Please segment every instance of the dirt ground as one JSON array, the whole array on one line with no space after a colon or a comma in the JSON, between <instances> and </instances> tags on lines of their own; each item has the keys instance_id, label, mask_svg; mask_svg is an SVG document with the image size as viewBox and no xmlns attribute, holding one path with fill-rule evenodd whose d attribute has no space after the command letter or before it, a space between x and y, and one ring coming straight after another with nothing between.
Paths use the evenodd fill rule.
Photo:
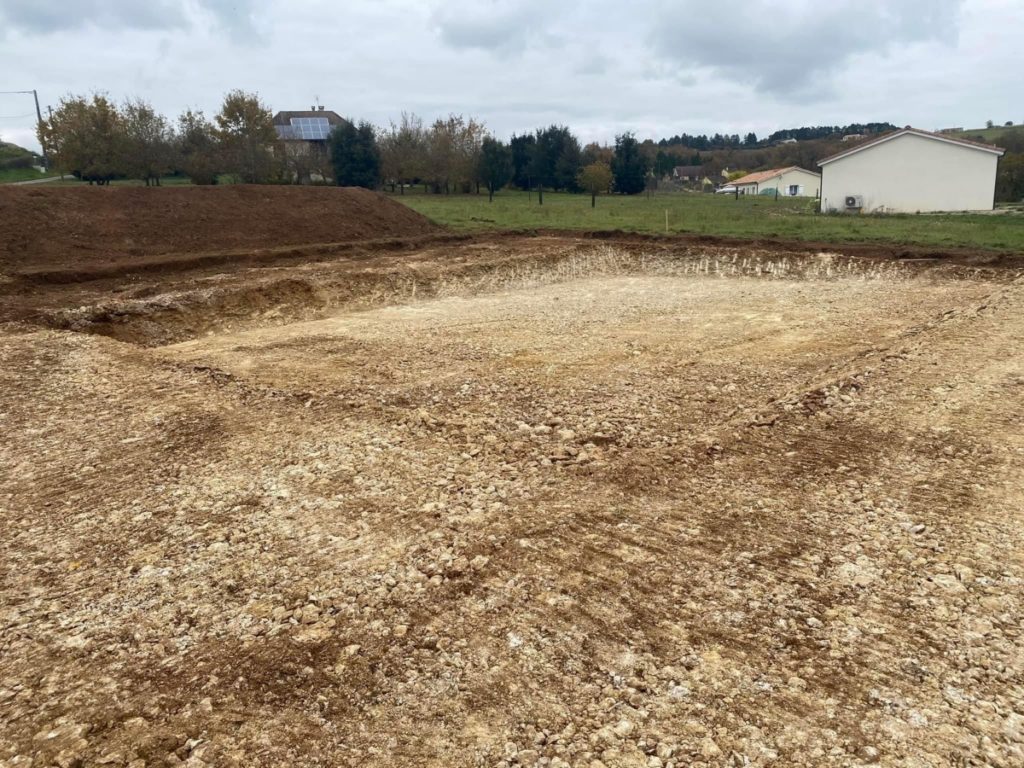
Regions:
<instances>
[{"instance_id":1,"label":"dirt ground","mask_svg":"<svg viewBox=\"0 0 1024 768\"><path fill-rule=\"evenodd\" d=\"M437 233L440 229L407 207L368 190L356 188L302 187L283 185L176 186L161 188L121 187L83 187L49 188L0 185L0 272L20 271L43 272L59 269L101 268L125 262L137 263L155 255L186 254L232 251L243 253L270 244L281 246L339 242L379 237L382 232L393 238Z\"/></svg>"},{"instance_id":2,"label":"dirt ground","mask_svg":"<svg viewBox=\"0 0 1024 768\"><path fill-rule=\"evenodd\" d=\"M581 766L1017 766L1024 763L1024 361L1024 282L1015 266L864 258L763 247L560 237L446 238L395 245L329 247L232 263L214 258L82 278L9 273L0 289L0 766Z\"/></svg>"}]
</instances>

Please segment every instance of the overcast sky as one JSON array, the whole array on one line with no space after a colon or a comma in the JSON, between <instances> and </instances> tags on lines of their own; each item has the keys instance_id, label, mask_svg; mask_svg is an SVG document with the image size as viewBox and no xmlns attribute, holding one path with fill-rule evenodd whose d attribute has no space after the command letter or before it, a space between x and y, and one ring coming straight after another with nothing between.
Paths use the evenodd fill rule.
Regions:
<instances>
[{"instance_id":1,"label":"overcast sky","mask_svg":"<svg viewBox=\"0 0 1024 768\"><path fill-rule=\"evenodd\" d=\"M1024 122L1024 0L474 0L0 0L0 91L38 89L44 109L65 94L105 91L117 100L140 95L170 117L190 106L214 115L224 92L235 87L257 92L273 110L308 108L314 99L345 116L384 124L406 109L429 119L452 112L476 115L500 138L552 123L567 123L584 141L611 141L617 132L633 129L641 139L682 133L766 133L786 127L882 120L928 128L983 125L986 120ZM0 96L0 139L35 147L31 96Z\"/></svg>"}]
</instances>

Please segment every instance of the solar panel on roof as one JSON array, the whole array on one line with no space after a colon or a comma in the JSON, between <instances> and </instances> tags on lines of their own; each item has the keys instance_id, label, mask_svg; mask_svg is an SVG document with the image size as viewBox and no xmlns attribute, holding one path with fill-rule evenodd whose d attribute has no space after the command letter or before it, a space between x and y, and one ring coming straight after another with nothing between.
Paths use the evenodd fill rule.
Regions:
<instances>
[{"instance_id":1,"label":"solar panel on roof","mask_svg":"<svg viewBox=\"0 0 1024 768\"><path fill-rule=\"evenodd\" d=\"M327 118L319 117L314 118L291 118L292 125L300 138L306 140L323 140L329 137L330 129L330 125Z\"/></svg>"}]
</instances>

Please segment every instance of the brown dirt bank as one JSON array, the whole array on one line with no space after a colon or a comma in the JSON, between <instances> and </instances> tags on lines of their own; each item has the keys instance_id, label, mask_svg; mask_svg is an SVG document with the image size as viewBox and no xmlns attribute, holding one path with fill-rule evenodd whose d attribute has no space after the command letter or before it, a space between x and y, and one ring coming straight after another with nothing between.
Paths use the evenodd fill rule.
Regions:
<instances>
[{"instance_id":1,"label":"brown dirt bank","mask_svg":"<svg viewBox=\"0 0 1024 768\"><path fill-rule=\"evenodd\" d=\"M421 215L374 192L352 188L231 185L226 187L108 188L0 188L0 271L13 272L108 266L115 263L167 254L199 253L421 235L437 232L438 228Z\"/></svg>"}]
</instances>

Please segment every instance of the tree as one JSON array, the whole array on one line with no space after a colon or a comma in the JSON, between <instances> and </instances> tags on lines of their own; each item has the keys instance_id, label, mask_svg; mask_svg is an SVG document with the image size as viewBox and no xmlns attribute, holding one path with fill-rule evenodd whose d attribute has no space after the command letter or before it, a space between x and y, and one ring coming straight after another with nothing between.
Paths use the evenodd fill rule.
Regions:
<instances>
[{"instance_id":1,"label":"tree","mask_svg":"<svg viewBox=\"0 0 1024 768\"><path fill-rule=\"evenodd\" d=\"M474 183L479 184L478 173L481 143L486 134L484 124L471 117L465 118L461 115L450 114L447 118L434 120L427 138L427 174L438 192L443 187L445 192L449 193L453 184L458 184L467 192L471 190Z\"/></svg>"},{"instance_id":2,"label":"tree","mask_svg":"<svg viewBox=\"0 0 1024 768\"><path fill-rule=\"evenodd\" d=\"M580 172L578 182L580 187L591 194L592 202L592 208L596 206L596 197L598 193L606 192L610 189L613 179L612 171L608 163L598 161L585 166Z\"/></svg>"},{"instance_id":3,"label":"tree","mask_svg":"<svg viewBox=\"0 0 1024 768\"><path fill-rule=\"evenodd\" d=\"M758 142L757 136L755 132L750 132L745 136L744 140L744 144L749 147L755 146Z\"/></svg>"},{"instance_id":4,"label":"tree","mask_svg":"<svg viewBox=\"0 0 1024 768\"><path fill-rule=\"evenodd\" d=\"M367 122L363 121L356 125L351 121L347 121L333 130L329 138L330 151L336 185L342 186L355 186L373 189L377 187L380 177L380 169L381 159L373 126Z\"/></svg>"},{"instance_id":5,"label":"tree","mask_svg":"<svg viewBox=\"0 0 1024 768\"><path fill-rule=\"evenodd\" d=\"M479 173L482 143L487 136L484 123L472 117L462 122L459 130L455 133L456 165L456 177L460 181L465 192L471 191L474 184L476 185L476 192L479 193L479 186L482 179Z\"/></svg>"},{"instance_id":6,"label":"tree","mask_svg":"<svg viewBox=\"0 0 1024 768\"><path fill-rule=\"evenodd\" d=\"M1018 202L1024 200L1024 153L1008 153L999 162L995 193L996 200L1003 202Z\"/></svg>"},{"instance_id":7,"label":"tree","mask_svg":"<svg viewBox=\"0 0 1024 768\"><path fill-rule=\"evenodd\" d=\"M457 173L457 135L461 129L463 121L461 116L451 115L446 119L437 119L431 127L428 142L428 174L437 192L443 187L446 194L450 193L450 185L453 178Z\"/></svg>"},{"instance_id":8,"label":"tree","mask_svg":"<svg viewBox=\"0 0 1024 768\"><path fill-rule=\"evenodd\" d=\"M215 128L205 117L202 111L187 110L179 118L178 123L177 146L178 166L195 184L204 185L216 184L221 162L221 157L217 134Z\"/></svg>"},{"instance_id":9,"label":"tree","mask_svg":"<svg viewBox=\"0 0 1024 768\"><path fill-rule=\"evenodd\" d=\"M640 153L638 142L632 133L627 132L617 136L615 140L615 149L611 167L616 191L625 194L636 194L644 191L646 184L647 162L645 157Z\"/></svg>"},{"instance_id":10,"label":"tree","mask_svg":"<svg viewBox=\"0 0 1024 768\"><path fill-rule=\"evenodd\" d=\"M382 135L378 142L381 158L381 177L394 188L397 183L403 195L405 184L424 177L427 171L427 135L420 117L403 112L399 125L391 122L389 130Z\"/></svg>"},{"instance_id":11,"label":"tree","mask_svg":"<svg viewBox=\"0 0 1024 768\"><path fill-rule=\"evenodd\" d=\"M278 139L269 108L261 102L257 94L250 94L240 90L234 90L225 95L220 113L216 117L217 131L223 150L227 169L236 174L246 183L266 183L277 175L278 167L274 152Z\"/></svg>"},{"instance_id":12,"label":"tree","mask_svg":"<svg viewBox=\"0 0 1024 768\"><path fill-rule=\"evenodd\" d=\"M487 187L489 194L489 202L493 202L493 194L511 179L513 170L511 149L503 143L491 137L487 137L482 140L479 164L479 176Z\"/></svg>"},{"instance_id":13,"label":"tree","mask_svg":"<svg viewBox=\"0 0 1024 768\"><path fill-rule=\"evenodd\" d=\"M38 136L42 146L47 147L53 166L63 173L69 173L92 184L104 185L116 177L125 175L125 139L124 120L117 108L105 95L95 93L89 101L83 96L70 95L62 99L57 109L39 127Z\"/></svg>"},{"instance_id":14,"label":"tree","mask_svg":"<svg viewBox=\"0 0 1024 768\"><path fill-rule=\"evenodd\" d=\"M986 121L986 128L990 129L994 127L994 121L990 119Z\"/></svg>"},{"instance_id":15,"label":"tree","mask_svg":"<svg viewBox=\"0 0 1024 768\"><path fill-rule=\"evenodd\" d=\"M592 142L584 147L582 151L580 161L583 166L592 164L596 162L603 162L609 165L614 151L610 147L600 145L595 142Z\"/></svg>"},{"instance_id":16,"label":"tree","mask_svg":"<svg viewBox=\"0 0 1024 768\"><path fill-rule=\"evenodd\" d=\"M653 169L655 174L659 177L665 177L671 175L675 167L679 164L677 156L669 152L663 150L659 150L656 155Z\"/></svg>"},{"instance_id":17,"label":"tree","mask_svg":"<svg viewBox=\"0 0 1024 768\"><path fill-rule=\"evenodd\" d=\"M127 176L144 180L147 187L153 184L159 186L161 176L172 171L174 156L174 134L165 117L155 112L151 105L141 99L127 100L122 108L122 122L125 135L125 140L121 150L125 153L125 169Z\"/></svg>"},{"instance_id":18,"label":"tree","mask_svg":"<svg viewBox=\"0 0 1024 768\"><path fill-rule=\"evenodd\" d=\"M305 184L313 182L316 178L323 180L331 177L331 163L325 142L315 141L282 141L278 154L278 158L285 172L284 178L297 184Z\"/></svg>"},{"instance_id":19,"label":"tree","mask_svg":"<svg viewBox=\"0 0 1024 768\"><path fill-rule=\"evenodd\" d=\"M563 189L577 191L576 181L581 165L582 151L578 140L566 126L552 125L536 131L530 167L530 175L534 183L541 187L547 186L557 191Z\"/></svg>"},{"instance_id":20,"label":"tree","mask_svg":"<svg viewBox=\"0 0 1024 768\"><path fill-rule=\"evenodd\" d=\"M519 136L513 135L509 144L512 157L512 181L515 186L523 190L529 189L532 185L531 168L536 139L535 134L526 134Z\"/></svg>"}]
</instances>

